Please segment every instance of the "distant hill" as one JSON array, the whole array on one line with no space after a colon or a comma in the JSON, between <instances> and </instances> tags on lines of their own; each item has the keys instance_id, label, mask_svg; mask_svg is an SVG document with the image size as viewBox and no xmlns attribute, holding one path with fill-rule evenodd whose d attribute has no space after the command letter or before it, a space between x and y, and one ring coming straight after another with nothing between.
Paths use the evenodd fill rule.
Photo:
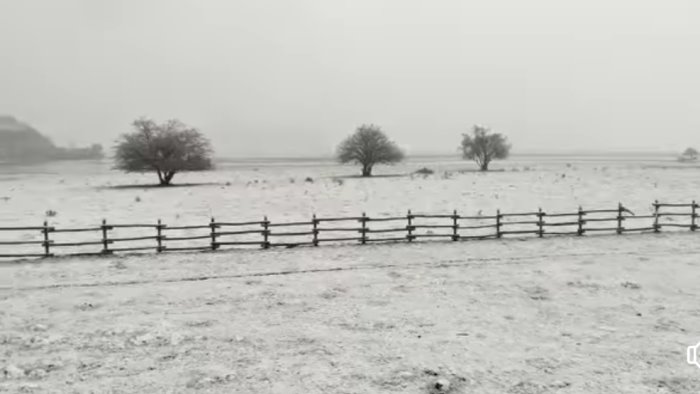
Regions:
<instances>
[{"instance_id":1,"label":"distant hill","mask_svg":"<svg viewBox=\"0 0 700 394\"><path fill-rule=\"evenodd\" d=\"M80 160L101 159L103 155L102 145L96 144L86 148L68 148L58 147L47 137L43 135L29 125L20 122L10 116L0 116L0 163L33 163L60 160Z\"/></svg>"}]
</instances>

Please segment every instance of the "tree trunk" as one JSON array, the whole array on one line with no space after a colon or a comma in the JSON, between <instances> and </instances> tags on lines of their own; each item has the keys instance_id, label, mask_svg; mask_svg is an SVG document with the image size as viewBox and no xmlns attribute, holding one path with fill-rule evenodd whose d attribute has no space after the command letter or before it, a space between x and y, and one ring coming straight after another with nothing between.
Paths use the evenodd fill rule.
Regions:
<instances>
[{"instance_id":1,"label":"tree trunk","mask_svg":"<svg viewBox=\"0 0 700 394\"><path fill-rule=\"evenodd\" d=\"M370 165L364 165L362 171L362 176L365 177L371 177L372 175L372 166Z\"/></svg>"},{"instance_id":2,"label":"tree trunk","mask_svg":"<svg viewBox=\"0 0 700 394\"><path fill-rule=\"evenodd\" d=\"M156 169L159 180L159 185L163 185L164 183L164 181L162 173L160 170L161 169Z\"/></svg>"},{"instance_id":3,"label":"tree trunk","mask_svg":"<svg viewBox=\"0 0 700 394\"><path fill-rule=\"evenodd\" d=\"M172 172L165 172L161 180L160 185L163 186L169 186L171 183L171 181L174 176L176 172L174 171L170 171Z\"/></svg>"},{"instance_id":4,"label":"tree trunk","mask_svg":"<svg viewBox=\"0 0 700 394\"><path fill-rule=\"evenodd\" d=\"M489 161L484 160L480 165L480 170L483 171L488 171Z\"/></svg>"}]
</instances>

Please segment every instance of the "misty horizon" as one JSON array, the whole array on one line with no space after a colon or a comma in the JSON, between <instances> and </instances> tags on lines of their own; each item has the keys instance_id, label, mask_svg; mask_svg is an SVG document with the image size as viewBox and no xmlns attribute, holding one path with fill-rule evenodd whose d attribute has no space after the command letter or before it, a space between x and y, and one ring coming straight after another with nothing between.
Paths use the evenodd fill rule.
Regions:
<instances>
[{"instance_id":1,"label":"misty horizon","mask_svg":"<svg viewBox=\"0 0 700 394\"><path fill-rule=\"evenodd\" d=\"M67 146L100 143L109 149L119 134L131 131L130 122L143 115L160 121L174 117L203 131L212 141L219 157L331 156L339 142L361 124L375 123L410 154L449 154L457 149L462 134L474 124L484 124L510 138L514 152L679 152L689 146L700 146L699 55L692 49L700 37L700 3L688 0L664 2L619 0L565 4L552 0L538 0L525 3L513 0L479 3L450 0L427 3L403 0L336 2L306 1L291 3L264 1L246 4L217 0L203 2L151 0L114 2L81 0L51 1L29 0L0 3L0 48L6 61L0 65L0 112L26 122L58 144Z\"/></svg>"},{"instance_id":2,"label":"misty horizon","mask_svg":"<svg viewBox=\"0 0 700 394\"><path fill-rule=\"evenodd\" d=\"M618 155L633 156L642 156L646 155L657 156L676 156L680 153L679 149L675 151L659 149L649 149L645 150L635 149L606 149L602 147L598 149L552 149L548 150L536 149L518 149L514 146L512 156L565 156L570 155L577 156L614 156ZM326 159L334 159L336 152L335 148L327 152L301 153L294 155L290 155L282 153L254 154L255 155L241 154L215 154L216 158L223 159ZM440 157L461 156L461 152L457 148L452 151L444 150L420 150L407 152L409 157ZM56 145L72 148L84 147L73 142L65 144L58 144ZM104 144L107 151L107 156L110 156L109 152L113 149L114 142L109 142ZM39 130L38 131L53 142L55 141L51 136ZM0 118L12 118L11 115L0 115ZM28 123L16 120L21 124L31 127ZM86 142L83 146L87 146L90 142Z\"/></svg>"}]
</instances>

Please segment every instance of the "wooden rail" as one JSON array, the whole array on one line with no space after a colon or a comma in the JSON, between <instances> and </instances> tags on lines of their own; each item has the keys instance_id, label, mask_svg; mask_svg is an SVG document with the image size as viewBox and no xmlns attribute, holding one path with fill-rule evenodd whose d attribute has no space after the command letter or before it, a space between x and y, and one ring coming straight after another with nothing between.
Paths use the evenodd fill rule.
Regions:
<instances>
[{"instance_id":1,"label":"wooden rail","mask_svg":"<svg viewBox=\"0 0 700 394\"><path fill-rule=\"evenodd\" d=\"M590 233L619 233L660 232L665 228L687 229L697 231L700 205L693 201L687 204L677 203L660 203L656 201L652 204L653 214L637 215L619 203L615 209L584 210L581 206L576 212L545 213L542 209L529 212L502 212L498 209L493 215L461 216L456 209L450 214L413 213L409 210L405 216L371 217L364 213L360 216L319 218L314 214L309 221L271 222L266 216L262 221L220 222L213 218L206 224L168 226L159 220L155 223L113 224L103 220L99 226L80 228L58 228L45 222L42 226L0 227L0 258L51 257L57 255L106 255L125 252L215 251L226 247L257 247L265 249L276 247L317 246L322 244L350 242L360 244L383 242L412 242L422 239L444 239L456 241L495 239L511 236L530 236L537 237L570 235L581 236ZM152 233L118 235L113 232L134 229ZM57 238L67 234L84 235L81 240ZM7 234L22 233L23 237L7 238ZM36 238L28 239L28 233L34 233ZM70 251L63 248L79 248Z\"/></svg>"}]
</instances>

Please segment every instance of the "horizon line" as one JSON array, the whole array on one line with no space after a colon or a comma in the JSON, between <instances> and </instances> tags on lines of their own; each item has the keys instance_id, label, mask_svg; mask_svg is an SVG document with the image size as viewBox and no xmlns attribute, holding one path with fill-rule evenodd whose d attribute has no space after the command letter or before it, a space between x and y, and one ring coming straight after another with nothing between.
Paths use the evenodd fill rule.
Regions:
<instances>
[{"instance_id":1,"label":"horizon line","mask_svg":"<svg viewBox=\"0 0 700 394\"><path fill-rule=\"evenodd\" d=\"M587 157L602 156L606 157L619 156L627 157L634 156L655 156L653 157L668 156L677 157L679 153L661 150L591 150L569 151L532 151L524 151L512 153L510 157L547 157L570 156L580 156ZM261 159L270 160L325 160L334 159L335 155L280 155L272 154L270 155L217 155L214 159L221 160L257 160ZM414 158L461 158L460 153L436 152L420 152L413 154L407 155L407 159Z\"/></svg>"}]
</instances>

